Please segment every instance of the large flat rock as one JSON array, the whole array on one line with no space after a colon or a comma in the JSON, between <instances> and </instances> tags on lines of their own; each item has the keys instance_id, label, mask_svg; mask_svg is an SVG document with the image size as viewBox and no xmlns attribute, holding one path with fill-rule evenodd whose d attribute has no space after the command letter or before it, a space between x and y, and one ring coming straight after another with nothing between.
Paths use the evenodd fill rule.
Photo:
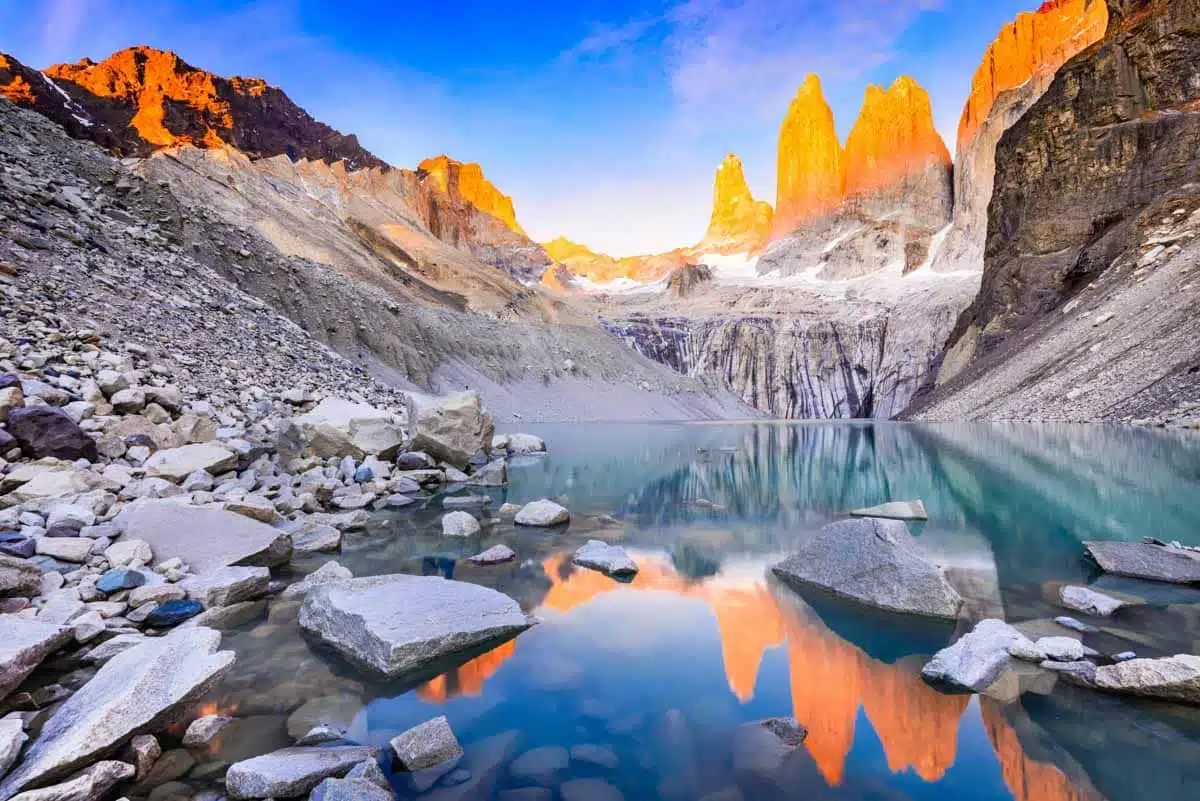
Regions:
<instances>
[{"instance_id":1,"label":"large flat rock","mask_svg":"<svg viewBox=\"0 0 1200 801\"><path fill-rule=\"evenodd\" d=\"M894 501L871 507L854 510L850 514L855 517L862 517L903 520L916 520L923 521L929 519L922 501L916 501Z\"/></svg>"},{"instance_id":2,"label":"large flat rock","mask_svg":"<svg viewBox=\"0 0 1200 801\"><path fill-rule=\"evenodd\" d=\"M297 449L301 455L313 455L324 458L350 456L358 461L371 454L389 462L393 458L404 440L404 432L399 420L390 413L370 406L338 398L325 398L309 413L293 417L282 433L281 447Z\"/></svg>"},{"instance_id":3,"label":"large flat rock","mask_svg":"<svg viewBox=\"0 0 1200 801\"><path fill-rule=\"evenodd\" d=\"M0 700L17 687L47 656L73 639L72 627L65 627L11 615L0 615Z\"/></svg>"},{"instance_id":4,"label":"large flat rock","mask_svg":"<svg viewBox=\"0 0 1200 801\"><path fill-rule=\"evenodd\" d=\"M399 677L437 660L497 640L511 638L531 625L515 600L489 588L434 576L389 575L332 582L310 589L301 608L299 621L302 628L358 665L387 677Z\"/></svg>"},{"instance_id":5,"label":"large flat rock","mask_svg":"<svg viewBox=\"0 0 1200 801\"><path fill-rule=\"evenodd\" d=\"M236 763L229 768L226 777L226 789L232 799L278 798L290 798L305 795L327 777L344 777L357 763L377 758L380 749L364 746L341 746L337 747L296 747L286 748Z\"/></svg>"},{"instance_id":6,"label":"large flat rock","mask_svg":"<svg viewBox=\"0 0 1200 801\"><path fill-rule=\"evenodd\" d=\"M178 556L197 573L234 565L272 567L285 563L291 558L291 535L265 524L214 506L201 507L191 506L171 500L144 500L133 504L118 515L115 522L125 538L142 540L149 543L155 555L165 558Z\"/></svg>"},{"instance_id":7,"label":"large flat rock","mask_svg":"<svg viewBox=\"0 0 1200 801\"><path fill-rule=\"evenodd\" d=\"M155 452L144 464L149 475L163 478L179 483L193 472L202 471L215 475L234 469L238 463L238 454L216 443L199 443Z\"/></svg>"},{"instance_id":8,"label":"large flat rock","mask_svg":"<svg viewBox=\"0 0 1200 801\"><path fill-rule=\"evenodd\" d=\"M956 619L963 599L947 580L942 569L928 560L921 554L903 522L870 518L837 521L824 527L794 554L771 569L777 576L789 583L815 586L866 605L890 611L942 619Z\"/></svg>"},{"instance_id":9,"label":"large flat rock","mask_svg":"<svg viewBox=\"0 0 1200 801\"><path fill-rule=\"evenodd\" d=\"M1010 652L1014 645L1023 646L1027 651L1033 644L1017 629L1005 622L997 619L989 619L980 622L973 629L951 645L938 652L922 670L923 677L937 684L977 691L982 691L997 681L1004 672L1012 663Z\"/></svg>"},{"instance_id":10,"label":"large flat rock","mask_svg":"<svg viewBox=\"0 0 1200 801\"><path fill-rule=\"evenodd\" d=\"M1171 657L1152 659L1142 658L1096 668L1095 687L1111 692L1148 697L1200 706L1200 656L1182 654Z\"/></svg>"},{"instance_id":11,"label":"large flat rock","mask_svg":"<svg viewBox=\"0 0 1200 801\"><path fill-rule=\"evenodd\" d=\"M466 469L473 453L490 451L494 429L493 420L483 409L478 392L464 392L442 397L421 397L410 394L408 402L408 416L412 437L410 449L425 452L460 469Z\"/></svg>"},{"instance_id":12,"label":"large flat rock","mask_svg":"<svg viewBox=\"0 0 1200 801\"><path fill-rule=\"evenodd\" d=\"M1200 584L1200 554L1175 548L1145 543L1092 541L1083 543L1089 554L1105 572L1128 577L1179 584Z\"/></svg>"},{"instance_id":13,"label":"large flat rock","mask_svg":"<svg viewBox=\"0 0 1200 801\"><path fill-rule=\"evenodd\" d=\"M112 658L51 716L17 768L0 785L0 801L5 801L23 789L56 780L112 751L137 734L155 731L167 722L180 706L195 699L213 687L232 667L235 657L232 651L218 651L221 633L205 628L190 628L152 639Z\"/></svg>"}]
</instances>

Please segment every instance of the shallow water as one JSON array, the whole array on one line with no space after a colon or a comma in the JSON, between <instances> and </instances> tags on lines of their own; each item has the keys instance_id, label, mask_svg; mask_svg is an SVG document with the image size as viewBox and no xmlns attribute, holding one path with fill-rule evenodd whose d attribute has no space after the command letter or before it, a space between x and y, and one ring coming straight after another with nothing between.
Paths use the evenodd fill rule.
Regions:
<instances>
[{"instance_id":1,"label":"shallow water","mask_svg":"<svg viewBox=\"0 0 1200 801\"><path fill-rule=\"evenodd\" d=\"M1148 606L1123 612L1085 642L1106 653L1200 653L1200 592L1096 577L1081 557L1083 540L1156 538L1200 545L1200 437L1193 434L1086 426L839 424L530 426L549 442L550 455L516 460L507 490L492 491L495 503L561 496L574 518L566 533L529 532L500 521L465 542L440 537L440 499L377 521L368 531L348 536L339 560L360 576L393 572L435 573L500 588L544 621L516 639L434 676L400 685L374 686L336 659L314 651L297 633L294 605L274 601L268 616L225 637L240 657L233 673L203 706L239 717L191 772L191 784L219 774L223 764L287 744L287 715L312 698L350 695L327 704L344 709L353 741L384 745L396 733L436 715L446 714L466 750L467 784L435 788L421 797L489 799L534 781L512 776L510 760L538 746L598 746L615 768L576 759L538 779L552 788L577 777L601 777L630 799L898 799L1015 799L1039 801L1200 797L1200 713L1179 706L1125 701L1061 686L1008 703L934 691L917 675L926 657L953 637L952 627L920 625L807 593L803 597L769 579L767 568L817 528L855 508L894 499L923 499L932 520L911 528L925 547L970 587L973 615L1048 622L1063 611L1051 602L1061 581L1088 582L1146 597ZM642 571L628 584L570 565L570 552L589 537L619 542L637 559ZM810 731L805 745L788 754L763 753L738 725L761 718L793 715ZM517 562L478 568L460 560L501 541L519 553ZM417 797L401 775L395 778L400 798Z\"/></svg>"}]
</instances>

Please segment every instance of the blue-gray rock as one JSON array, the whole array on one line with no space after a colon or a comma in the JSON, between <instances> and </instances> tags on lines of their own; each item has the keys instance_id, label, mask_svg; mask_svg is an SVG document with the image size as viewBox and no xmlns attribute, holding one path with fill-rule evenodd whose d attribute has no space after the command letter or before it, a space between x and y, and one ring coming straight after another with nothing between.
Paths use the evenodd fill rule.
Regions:
<instances>
[{"instance_id":1,"label":"blue-gray rock","mask_svg":"<svg viewBox=\"0 0 1200 801\"><path fill-rule=\"evenodd\" d=\"M1082 633L1094 633L1099 630L1095 627L1084 623L1074 618L1067 616L1059 616L1054 619L1057 624L1069 629Z\"/></svg>"},{"instance_id":2,"label":"blue-gray rock","mask_svg":"<svg viewBox=\"0 0 1200 801\"><path fill-rule=\"evenodd\" d=\"M393 679L444 657L485 644L514 636L532 625L514 600L487 587L430 576L389 575L332 582L308 590L299 615L300 627L360 666Z\"/></svg>"},{"instance_id":3,"label":"blue-gray rock","mask_svg":"<svg viewBox=\"0 0 1200 801\"><path fill-rule=\"evenodd\" d=\"M374 471L368 466L360 466L353 474L353 480L358 483L363 483L371 481L374 479Z\"/></svg>"},{"instance_id":4,"label":"blue-gray rock","mask_svg":"<svg viewBox=\"0 0 1200 801\"><path fill-rule=\"evenodd\" d=\"M142 586L146 583L146 576L141 571L125 568L117 568L106 571L95 584L97 590L107 595L122 590L130 590Z\"/></svg>"},{"instance_id":5,"label":"blue-gray rock","mask_svg":"<svg viewBox=\"0 0 1200 801\"><path fill-rule=\"evenodd\" d=\"M1060 599L1065 606L1076 611L1103 617L1107 617L1127 605L1125 602L1089 588L1075 585L1066 585L1060 589Z\"/></svg>"},{"instance_id":6,"label":"blue-gray rock","mask_svg":"<svg viewBox=\"0 0 1200 801\"><path fill-rule=\"evenodd\" d=\"M812 585L866 605L890 611L948 620L956 619L963 600L947 580L942 569L928 560L920 551L903 521L863 518L836 522L824 527L801 546L797 552L772 568L774 574L786 582L797 585Z\"/></svg>"},{"instance_id":7,"label":"blue-gray rock","mask_svg":"<svg viewBox=\"0 0 1200 801\"><path fill-rule=\"evenodd\" d=\"M566 781L558 788L562 801L624 801L624 795L615 787L601 779L595 778L579 778Z\"/></svg>"},{"instance_id":8,"label":"blue-gray rock","mask_svg":"<svg viewBox=\"0 0 1200 801\"><path fill-rule=\"evenodd\" d=\"M28 558L33 556L35 551L35 543L33 539L17 531L0 531L0 555L6 555L21 558Z\"/></svg>"},{"instance_id":9,"label":"blue-gray rock","mask_svg":"<svg viewBox=\"0 0 1200 801\"><path fill-rule=\"evenodd\" d=\"M200 602L193 600L170 600L156 606L146 617L144 622L147 626L155 628L167 628L175 626L201 613L204 607Z\"/></svg>"}]
</instances>

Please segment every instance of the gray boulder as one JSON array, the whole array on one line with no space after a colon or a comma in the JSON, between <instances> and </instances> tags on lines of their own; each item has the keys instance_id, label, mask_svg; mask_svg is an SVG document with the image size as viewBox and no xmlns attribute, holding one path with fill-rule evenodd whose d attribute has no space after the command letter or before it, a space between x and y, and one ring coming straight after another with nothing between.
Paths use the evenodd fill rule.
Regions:
<instances>
[{"instance_id":1,"label":"gray boulder","mask_svg":"<svg viewBox=\"0 0 1200 801\"><path fill-rule=\"evenodd\" d=\"M1001 620L990 619L979 622L972 630L948 647L936 653L922 670L922 676L932 682L977 691L982 691L997 681L1005 670L1012 664L1009 649L1015 643L1027 643L1028 639L1018 630Z\"/></svg>"},{"instance_id":2,"label":"gray boulder","mask_svg":"<svg viewBox=\"0 0 1200 801\"><path fill-rule=\"evenodd\" d=\"M928 516L922 501L894 501L871 507L855 510L849 513L855 517L863 517L902 520L917 520L922 521L927 520Z\"/></svg>"},{"instance_id":3,"label":"gray boulder","mask_svg":"<svg viewBox=\"0 0 1200 801\"><path fill-rule=\"evenodd\" d=\"M384 788L367 779L347 777L343 779L329 778L322 781L310 794L309 801L393 801L394 796L390 788Z\"/></svg>"},{"instance_id":4,"label":"gray boulder","mask_svg":"<svg viewBox=\"0 0 1200 801\"><path fill-rule=\"evenodd\" d=\"M518 525L537 527L550 527L568 523L570 519L569 511L560 505L547 499L541 499L524 505L515 515L514 522Z\"/></svg>"},{"instance_id":5,"label":"gray boulder","mask_svg":"<svg viewBox=\"0 0 1200 801\"><path fill-rule=\"evenodd\" d=\"M378 749L364 746L342 746L338 747L290 747L232 764L226 775L226 789L230 797L236 799L271 798L292 798L306 794L327 778L345 776L357 763L377 757Z\"/></svg>"},{"instance_id":6,"label":"gray boulder","mask_svg":"<svg viewBox=\"0 0 1200 801\"><path fill-rule=\"evenodd\" d=\"M1148 543L1116 542L1084 542L1088 553L1105 572L1134 578L1180 584L1200 584L1200 553Z\"/></svg>"},{"instance_id":7,"label":"gray boulder","mask_svg":"<svg viewBox=\"0 0 1200 801\"><path fill-rule=\"evenodd\" d=\"M1086 587L1069 585L1060 588L1060 598L1064 606L1074 610L1097 616L1106 617L1127 605L1125 602Z\"/></svg>"},{"instance_id":8,"label":"gray boulder","mask_svg":"<svg viewBox=\"0 0 1200 801\"><path fill-rule=\"evenodd\" d=\"M23 745L29 739L23 729L22 721L15 717L0 718L0 777L6 774L17 758Z\"/></svg>"},{"instance_id":9,"label":"gray boulder","mask_svg":"<svg viewBox=\"0 0 1200 801\"><path fill-rule=\"evenodd\" d=\"M42 581L41 573L36 564L21 558L0 554L0 597L22 596L29 597L39 595Z\"/></svg>"},{"instance_id":10,"label":"gray boulder","mask_svg":"<svg viewBox=\"0 0 1200 801\"><path fill-rule=\"evenodd\" d=\"M270 577L270 571L264 567L246 567L235 566L212 569L186 579L178 585L187 593L187 597L200 602L207 609L226 606L263 597L267 594Z\"/></svg>"},{"instance_id":11,"label":"gray boulder","mask_svg":"<svg viewBox=\"0 0 1200 801\"><path fill-rule=\"evenodd\" d=\"M408 418L412 436L410 449L427 453L439 461L446 462L461 470L467 469L474 453L490 451L494 429L492 418L483 409L479 395L474 392L464 392L444 397L420 397L410 394L408 402Z\"/></svg>"},{"instance_id":12,"label":"gray boulder","mask_svg":"<svg viewBox=\"0 0 1200 801\"><path fill-rule=\"evenodd\" d=\"M136 770L133 765L119 761L100 761L79 772L66 781L52 786L26 791L17 796L18 801L100 801L119 782L133 778Z\"/></svg>"},{"instance_id":13,"label":"gray boulder","mask_svg":"<svg viewBox=\"0 0 1200 801\"><path fill-rule=\"evenodd\" d=\"M391 740L390 745L398 764L405 770L410 772L424 770L460 758L464 753L445 716L439 716L406 731Z\"/></svg>"},{"instance_id":14,"label":"gray boulder","mask_svg":"<svg viewBox=\"0 0 1200 801\"><path fill-rule=\"evenodd\" d=\"M11 615L0 615L0 700L17 687L46 657L73 639L73 632L71 628Z\"/></svg>"},{"instance_id":15,"label":"gray boulder","mask_svg":"<svg viewBox=\"0 0 1200 801\"><path fill-rule=\"evenodd\" d=\"M396 677L422 667L438 659L497 640L510 638L532 625L514 600L489 588L434 576L389 575L328 583L309 590L302 605L299 620L302 628L358 665L387 677Z\"/></svg>"},{"instance_id":16,"label":"gray boulder","mask_svg":"<svg viewBox=\"0 0 1200 801\"><path fill-rule=\"evenodd\" d=\"M370 454L388 462L394 458L404 440L404 431L395 415L367 405L336 398L325 398L309 413L293 417L281 430L280 451L300 451L296 455L311 455L323 458L349 456L359 462Z\"/></svg>"},{"instance_id":17,"label":"gray boulder","mask_svg":"<svg viewBox=\"0 0 1200 801\"><path fill-rule=\"evenodd\" d=\"M903 522L868 518L835 522L824 527L794 554L772 568L775 575L787 582L798 585L812 585L869 606L891 611L949 620L955 619L963 602L962 598L947 580L942 569L929 561L921 554Z\"/></svg>"},{"instance_id":18,"label":"gray boulder","mask_svg":"<svg viewBox=\"0 0 1200 801\"><path fill-rule=\"evenodd\" d=\"M110 659L99 671L52 715L18 767L0 785L0 801L6 800L30 785L41 784L63 777L99 756L113 751L136 734L156 730L184 705L211 689L232 667L235 657L232 651L218 651L221 634L208 628L189 628L147 641Z\"/></svg>"},{"instance_id":19,"label":"gray boulder","mask_svg":"<svg viewBox=\"0 0 1200 801\"><path fill-rule=\"evenodd\" d=\"M214 475L220 474L236 468L238 461L238 454L216 443L186 444L181 447L156 451L143 465L149 475L167 479L177 483L181 482L194 472L201 471Z\"/></svg>"},{"instance_id":20,"label":"gray boulder","mask_svg":"<svg viewBox=\"0 0 1200 801\"><path fill-rule=\"evenodd\" d=\"M1094 685L1099 689L1112 692L1161 699L1200 707L1200 656L1182 654L1158 659L1137 658L1097 668L1095 672Z\"/></svg>"},{"instance_id":21,"label":"gray boulder","mask_svg":"<svg viewBox=\"0 0 1200 801\"><path fill-rule=\"evenodd\" d=\"M145 540L156 554L178 556L195 571L201 572L234 565L273 567L287 562L291 557L291 540L289 534L244 516L211 506L195 507L168 500L143 500L130 505L118 515L115 522L127 538Z\"/></svg>"},{"instance_id":22,"label":"gray boulder","mask_svg":"<svg viewBox=\"0 0 1200 801\"><path fill-rule=\"evenodd\" d=\"M638 573L638 567L632 558L619 546L609 544L599 540L590 540L576 551L573 558L575 564L616 576L630 576Z\"/></svg>"},{"instance_id":23,"label":"gray boulder","mask_svg":"<svg viewBox=\"0 0 1200 801\"><path fill-rule=\"evenodd\" d=\"M1048 660L1056 662L1074 662L1082 660L1084 656L1084 646L1079 640L1063 636L1040 637L1035 644L1035 648L1043 653Z\"/></svg>"}]
</instances>

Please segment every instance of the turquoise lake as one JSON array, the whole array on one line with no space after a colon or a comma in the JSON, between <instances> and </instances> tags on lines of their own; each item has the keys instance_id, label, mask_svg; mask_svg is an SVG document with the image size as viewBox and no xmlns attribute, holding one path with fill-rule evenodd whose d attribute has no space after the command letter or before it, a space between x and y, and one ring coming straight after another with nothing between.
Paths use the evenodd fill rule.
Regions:
<instances>
[{"instance_id":1,"label":"turquoise lake","mask_svg":"<svg viewBox=\"0 0 1200 801\"><path fill-rule=\"evenodd\" d=\"M359 576L399 572L437 574L491 586L512 596L542 622L508 643L402 684L376 686L299 636L293 608L282 602L224 639L240 655L236 668L205 704L238 717L184 781L202 783L232 761L290 744L287 721L301 704L319 702L345 716L350 741L382 745L407 727L445 714L467 752L457 773L418 793L403 774L392 777L401 798L602 801L609 799L915 799L1070 801L1200 798L1200 710L1105 696L1061 683L1009 699L943 694L920 680L920 666L957 634L955 626L922 624L781 586L767 569L813 532L852 509L892 500L923 499L931 520L909 526L925 549L969 588L969 615L1030 622L1055 634L1056 590L1063 582L1086 583L1143 598L1143 605L1122 611L1083 641L1105 654L1131 649L1143 656L1200 652L1200 590L1103 577L1082 558L1084 540L1156 538L1200 546L1200 434L1094 426L729 423L662 425L532 425L519 428L547 439L549 455L512 460L509 488L494 490L482 534L462 541L441 537L439 494L348 535L337 559ZM638 577L626 584L570 564L573 549L592 537L620 544L640 563ZM566 531L527 531L494 517L500 503L557 497L574 515ZM745 722L793 715L809 734L794 752L765 752L746 737ZM480 568L462 560L500 542L519 554L508 564ZM536 776L513 768L513 761L538 748ZM301 571L318 567L324 557L298 562ZM578 778L598 778L605 783L566 784Z\"/></svg>"}]
</instances>

